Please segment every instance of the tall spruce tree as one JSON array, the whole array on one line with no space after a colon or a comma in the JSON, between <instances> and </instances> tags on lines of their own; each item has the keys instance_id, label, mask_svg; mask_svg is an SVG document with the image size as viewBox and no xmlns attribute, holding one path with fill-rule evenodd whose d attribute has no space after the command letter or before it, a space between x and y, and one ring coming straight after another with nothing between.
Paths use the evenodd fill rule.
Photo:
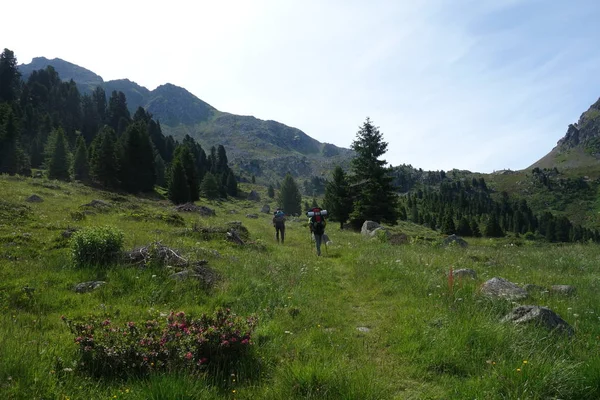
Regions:
<instances>
[{"instance_id":1,"label":"tall spruce tree","mask_svg":"<svg viewBox=\"0 0 600 400\"><path fill-rule=\"evenodd\" d=\"M0 55L0 102L14 102L19 96L19 91L21 82L20 77L21 75L17 67L18 63L13 51L5 48L3 52Z\"/></svg>"},{"instance_id":2,"label":"tall spruce tree","mask_svg":"<svg viewBox=\"0 0 600 400\"><path fill-rule=\"evenodd\" d=\"M70 165L71 161L68 147L64 132L62 128L58 128L52 132L47 145L46 152L46 163L48 178L68 181L70 178Z\"/></svg>"},{"instance_id":3,"label":"tall spruce tree","mask_svg":"<svg viewBox=\"0 0 600 400\"><path fill-rule=\"evenodd\" d=\"M237 180L233 171L229 169L229 172L227 180L227 193L228 195L233 197L237 197L238 193L238 185Z\"/></svg>"},{"instance_id":4,"label":"tall spruce tree","mask_svg":"<svg viewBox=\"0 0 600 400\"><path fill-rule=\"evenodd\" d=\"M17 124L17 119L10 104L6 103L0 103L0 173L30 175L30 166L28 158L22 149L19 141L20 131Z\"/></svg>"},{"instance_id":5,"label":"tall spruce tree","mask_svg":"<svg viewBox=\"0 0 600 400\"><path fill-rule=\"evenodd\" d=\"M181 158L181 153L175 155L171 166L168 189L169 200L176 204L182 204L190 201L190 189L187 176L186 175L186 171Z\"/></svg>"},{"instance_id":6,"label":"tall spruce tree","mask_svg":"<svg viewBox=\"0 0 600 400\"><path fill-rule=\"evenodd\" d=\"M143 119L135 122L128 126L124 134L123 150L121 161L121 180L123 188L132 193L152 191L156 182L156 173L154 165L154 151L147 132L147 126Z\"/></svg>"},{"instance_id":7,"label":"tall spruce tree","mask_svg":"<svg viewBox=\"0 0 600 400\"><path fill-rule=\"evenodd\" d=\"M156 154L154 162L155 166L156 174L156 184L161 187L165 187L166 181L166 167L164 161L160 155L161 154Z\"/></svg>"},{"instance_id":8,"label":"tall spruce tree","mask_svg":"<svg viewBox=\"0 0 600 400\"><path fill-rule=\"evenodd\" d=\"M288 214L301 214L301 200L302 198L300 192L296 183L293 177L288 173L285 177L281 186L278 199L278 205Z\"/></svg>"},{"instance_id":9,"label":"tall spruce tree","mask_svg":"<svg viewBox=\"0 0 600 400\"><path fill-rule=\"evenodd\" d=\"M217 199L220 194L219 188L219 184L215 176L211 172L207 172L201 184L200 189L202 196L208 199Z\"/></svg>"},{"instance_id":10,"label":"tall spruce tree","mask_svg":"<svg viewBox=\"0 0 600 400\"><path fill-rule=\"evenodd\" d=\"M336 221L340 223L340 229L343 229L343 224L347 221L352 210L352 199L350 196L350 189L347 177L344 171L340 166L336 166L333 172L332 181L327 183L325 193L324 204L328 212L328 216L332 221Z\"/></svg>"},{"instance_id":11,"label":"tall spruce tree","mask_svg":"<svg viewBox=\"0 0 600 400\"><path fill-rule=\"evenodd\" d=\"M269 198L271 198L271 199L275 197L275 193L274 188L272 184L269 184L267 192Z\"/></svg>"},{"instance_id":12,"label":"tall spruce tree","mask_svg":"<svg viewBox=\"0 0 600 400\"><path fill-rule=\"evenodd\" d=\"M81 181L86 181L89 176L89 171L88 152L83 135L79 135L77 139L77 145L73 163L73 179Z\"/></svg>"},{"instance_id":13,"label":"tall spruce tree","mask_svg":"<svg viewBox=\"0 0 600 400\"><path fill-rule=\"evenodd\" d=\"M497 215L493 212L492 212L489 217L487 225L485 226L484 235L487 237L500 237L504 236L504 233L498 221Z\"/></svg>"},{"instance_id":14,"label":"tall spruce tree","mask_svg":"<svg viewBox=\"0 0 600 400\"><path fill-rule=\"evenodd\" d=\"M199 187L200 183L198 177L196 166L195 159L193 155L190 150L189 146L183 145L179 145L175 150L174 154L174 158L179 158L182 164L185 169L188 185L189 191L190 201L197 201L199 198Z\"/></svg>"},{"instance_id":15,"label":"tall spruce tree","mask_svg":"<svg viewBox=\"0 0 600 400\"><path fill-rule=\"evenodd\" d=\"M368 117L357 133L357 137L352 144L352 149L356 152L356 156L352 161L352 169L354 176L355 199L353 209L350 218L354 227L360 227L365 220L395 224L399 215L397 209L398 198L392 185L392 178L389 174L390 170L386 166L386 161L378 159L387 152L387 143L383 141L383 134L376 128Z\"/></svg>"},{"instance_id":16,"label":"tall spruce tree","mask_svg":"<svg viewBox=\"0 0 600 400\"><path fill-rule=\"evenodd\" d=\"M112 128L105 126L96 137L92 143L90 161L90 174L93 180L107 188L117 188L119 181L119 171L120 167L117 149L117 141L115 132Z\"/></svg>"}]
</instances>

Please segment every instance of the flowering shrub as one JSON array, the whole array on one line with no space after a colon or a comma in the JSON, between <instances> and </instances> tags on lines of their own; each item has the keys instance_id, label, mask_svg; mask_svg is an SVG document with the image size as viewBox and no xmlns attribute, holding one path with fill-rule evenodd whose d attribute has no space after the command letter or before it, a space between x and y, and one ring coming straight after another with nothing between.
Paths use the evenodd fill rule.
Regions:
<instances>
[{"instance_id":1,"label":"flowering shrub","mask_svg":"<svg viewBox=\"0 0 600 400\"><path fill-rule=\"evenodd\" d=\"M124 236L123 232L114 227L108 226L95 227L85 228L74 233L71 239L71 253L73 261L76 265L80 266L88 264L97 265L105 265L115 261L120 257L123 245Z\"/></svg>"},{"instance_id":2,"label":"flowering shrub","mask_svg":"<svg viewBox=\"0 0 600 400\"><path fill-rule=\"evenodd\" d=\"M211 316L203 315L199 318L195 319L182 312L176 313L171 312L165 321L150 320L143 323L128 322L125 326L115 326L109 318L84 321L74 321L61 317L75 336L75 343L79 346L80 364L81 368L95 375L118 375L124 373L138 373L145 374L155 371L170 371L180 369L194 369L203 368L210 364L234 361L244 356L251 345L251 335L256 323L255 317L244 318L233 315L229 309L219 309Z\"/></svg>"}]
</instances>

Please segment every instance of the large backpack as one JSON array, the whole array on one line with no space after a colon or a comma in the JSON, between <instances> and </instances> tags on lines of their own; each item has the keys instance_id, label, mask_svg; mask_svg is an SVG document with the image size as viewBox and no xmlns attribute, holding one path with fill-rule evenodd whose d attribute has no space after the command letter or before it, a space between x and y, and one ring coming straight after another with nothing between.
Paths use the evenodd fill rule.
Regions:
<instances>
[{"instance_id":1,"label":"large backpack","mask_svg":"<svg viewBox=\"0 0 600 400\"><path fill-rule=\"evenodd\" d=\"M279 225L284 223L284 220L285 214L283 211L279 210L274 213L274 219L275 223Z\"/></svg>"},{"instance_id":2,"label":"large backpack","mask_svg":"<svg viewBox=\"0 0 600 400\"><path fill-rule=\"evenodd\" d=\"M324 232L325 227L326 223L324 215L321 214L321 209L319 208L313 208L311 211L315 214L310 218L310 222L312 227L312 231L317 234L323 234Z\"/></svg>"}]
</instances>

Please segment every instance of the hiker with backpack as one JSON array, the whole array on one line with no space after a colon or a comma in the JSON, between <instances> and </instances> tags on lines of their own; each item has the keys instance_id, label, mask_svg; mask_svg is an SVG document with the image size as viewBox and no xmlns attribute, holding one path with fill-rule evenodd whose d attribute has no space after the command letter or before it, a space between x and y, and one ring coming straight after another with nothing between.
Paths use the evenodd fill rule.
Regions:
<instances>
[{"instance_id":1,"label":"hiker with backpack","mask_svg":"<svg viewBox=\"0 0 600 400\"><path fill-rule=\"evenodd\" d=\"M322 242L326 224L325 216L327 215L327 211L321 209L317 207L308 212L307 215L309 218L309 226L311 234L314 238L317 252L317 256L321 256L321 244Z\"/></svg>"},{"instance_id":2,"label":"hiker with backpack","mask_svg":"<svg viewBox=\"0 0 600 400\"><path fill-rule=\"evenodd\" d=\"M274 214L273 221L273 226L275 227L276 231L276 237L278 244L279 242L280 234L281 232L281 244L285 243L284 242L285 234L285 214L282 210L278 208L275 212Z\"/></svg>"}]
</instances>

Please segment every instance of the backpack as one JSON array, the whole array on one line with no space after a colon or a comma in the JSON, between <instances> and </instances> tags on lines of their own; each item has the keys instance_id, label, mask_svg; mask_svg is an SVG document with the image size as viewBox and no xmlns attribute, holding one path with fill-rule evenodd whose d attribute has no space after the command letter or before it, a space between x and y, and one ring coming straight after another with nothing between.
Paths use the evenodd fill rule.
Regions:
<instances>
[{"instance_id":1,"label":"backpack","mask_svg":"<svg viewBox=\"0 0 600 400\"><path fill-rule=\"evenodd\" d=\"M324 215L321 214L321 209L317 208L313 208L311 211L315 214L310 218L310 222L312 229L312 231L317 234L323 234L324 232L325 227L326 223Z\"/></svg>"},{"instance_id":2,"label":"backpack","mask_svg":"<svg viewBox=\"0 0 600 400\"><path fill-rule=\"evenodd\" d=\"M284 219L285 215L283 211L279 210L274 213L274 219L275 223L280 224L284 222Z\"/></svg>"}]
</instances>

